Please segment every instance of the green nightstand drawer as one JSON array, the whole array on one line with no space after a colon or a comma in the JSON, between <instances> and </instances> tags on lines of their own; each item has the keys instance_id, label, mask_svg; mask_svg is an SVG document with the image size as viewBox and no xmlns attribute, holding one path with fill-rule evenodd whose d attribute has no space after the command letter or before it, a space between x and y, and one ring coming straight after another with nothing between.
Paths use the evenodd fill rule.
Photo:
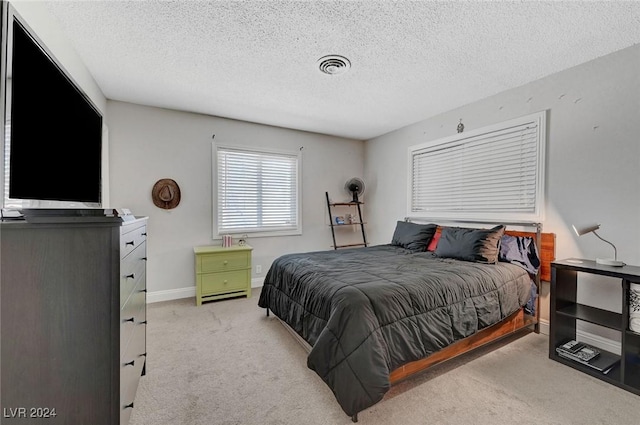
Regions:
<instances>
[{"instance_id":1,"label":"green nightstand drawer","mask_svg":"<svg viewBox=\"0 0 640 425\"><path fill-rule=\"evenodd\" d=\"M202 273L219 272L250 268L250 251L240 251L238 252L234 252L210 254L205 254L198 257L198 264L197 271Z\"/></svg>"},{"instance_id":2,"label":"green nightstand drawer","mask_svg":"<svg viewBox=\"0 0 640 425\"><path fill-rule=\"evenodd\" d=\"M195 260L196 294L196 305L200 305L205 301L211 301L241 296L251 297L251 259L252 247L246 245L240 246L236 245L231 247L209 246L194 247Z\"/></svg>"},{"instance_id":3,"label":"green nightstand drawer","mask_svg":"<svg viewBox=\"0 0 640 425\"><path fill-rule=\"evenodd\" d=\"M201 274L197 275L198 282L201 286L201 290L203 295L214 293L222 293L230 291L241 290L247 289L250 284L250 272L248 268L244 270L241 270L208 274Z\"/></svg>"}]
</instances>

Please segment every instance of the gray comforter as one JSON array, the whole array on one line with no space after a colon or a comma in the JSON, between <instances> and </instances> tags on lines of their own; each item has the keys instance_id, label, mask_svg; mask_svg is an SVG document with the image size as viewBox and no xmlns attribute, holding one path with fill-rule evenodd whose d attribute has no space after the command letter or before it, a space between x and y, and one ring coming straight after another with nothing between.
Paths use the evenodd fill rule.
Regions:
<instances>
[{"instance_id":1,"label":"gray comforter","mask_svg":"<svg viewBox=\"0 0 640 425\"><path fill-rule=\"evenodd\" d=\"M530 293L530 278L522 268L508 263L484 264L438 258L428 252L415 253L389 244L366 248L283 255L274 261L266 276L258 305L270 310L291 327L313 347L308 357L308 367L315 371L333 391L339 404L348 415L352 416L381 400L390 387L389 373L401 365L423 358L477 331L500 321L526 304Z\"/></svg>"}]
</instances>

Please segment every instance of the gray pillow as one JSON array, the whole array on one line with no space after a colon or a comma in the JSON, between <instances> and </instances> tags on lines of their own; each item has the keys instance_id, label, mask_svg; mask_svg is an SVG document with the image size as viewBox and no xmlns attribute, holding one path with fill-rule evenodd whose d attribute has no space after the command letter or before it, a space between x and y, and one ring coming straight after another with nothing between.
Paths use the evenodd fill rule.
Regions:
<instances>
[{"instance_id":1,"label":"gray pillow","mask_svg":"<svg viewBox=\"0 0 640 425\"><path fill-rule=\"evenodd\" d=\"M436 231L437 226L434 224L419 224L402 221L398 221L392 238L391 245L399 246L414 251L425 251L429 243Z\"/></svg>"},{"instance_id":2,"label":"gray pillow","mask_svg":"<svg viewBox=\"0 0 640 425\"><path fill-rule=\"evenodd\" d=\"M504 232L506 226L500 225L490 229L482 229L451 227L444 227L435 252L437 256L475 262L488 263L497 263L501 238Z\"/></svg>"}]
</instances>

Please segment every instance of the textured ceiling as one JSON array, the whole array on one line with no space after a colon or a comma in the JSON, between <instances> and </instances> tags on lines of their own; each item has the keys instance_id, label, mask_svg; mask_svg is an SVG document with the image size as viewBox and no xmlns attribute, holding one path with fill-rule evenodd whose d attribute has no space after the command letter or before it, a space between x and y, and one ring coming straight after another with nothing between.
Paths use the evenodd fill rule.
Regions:
<instances>
[{"instance_id":1,"label":"textured ceiling","mask_svg":"<svg viewBox=\"0 0 640 425\"><path fill-rule=\"evenodd\" d=\"M358 139L368 139L624 48L640 42L640 2L526 2L396 1L68 1L43 2L63 29L108 99L206 114ZM346 56L351 62L351 69L342 75L325 75L318 70L317 59L334 54Z\"/></svg>"}]
</instances>

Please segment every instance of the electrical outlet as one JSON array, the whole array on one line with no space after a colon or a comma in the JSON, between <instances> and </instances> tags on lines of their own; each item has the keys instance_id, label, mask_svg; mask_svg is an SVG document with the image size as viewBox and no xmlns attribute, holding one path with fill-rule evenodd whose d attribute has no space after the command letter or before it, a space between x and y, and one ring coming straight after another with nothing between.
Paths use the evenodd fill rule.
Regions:
<instances>
[{"instance_id":1,"label":"electrical outlet","mask_svg":"<svg viewBox=\"0 0 640 425\"><path fill-rule=\"evenodd\" d=\"M256 265L256 274L258 274L262 273L262 266L260 265Z\"/></svg>"}]
</instances>

